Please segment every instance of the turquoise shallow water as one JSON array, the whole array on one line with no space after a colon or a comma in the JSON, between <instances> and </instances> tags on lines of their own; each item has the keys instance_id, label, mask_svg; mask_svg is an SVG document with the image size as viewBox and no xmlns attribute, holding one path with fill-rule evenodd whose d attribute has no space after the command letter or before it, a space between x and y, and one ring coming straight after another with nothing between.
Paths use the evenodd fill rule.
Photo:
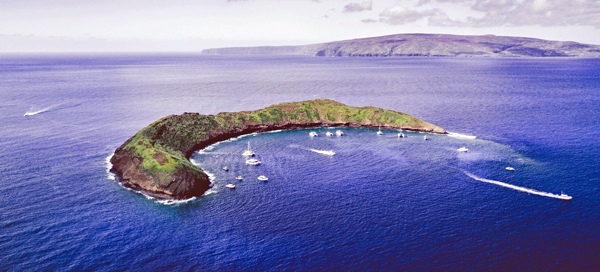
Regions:
<instances>
[{"instance_id":1,"label":"turquoise shallow water","mask_svg":"<svg viewBox=\"0 0 600 272\"><path fill-rule=\"evenodd\" d=\"M270 270L418 270L591 269L598 266L598 172L600 144L598 140L600 73L598 59L499 59L387 58L223 57L183 55L106 55L100 56L46 55L0 57L0 112L5 120L0 135L0 229L1 270ZM352 106L374 106L406 112L453 132L478 136L474 140L431 134L425 142L422 134L409 132L408 138L398 139L394 130L377 137L376 130L344 129L347 137L325 137L326 129L318 129L319 137L310 138L306 130L259 134L223 142L195 154L192 160L213 175L214 186L205 196L177 205L164 205L127 190L109 178L107 160L114 150L138 130L164 115L197 112L213 115L221 111L255 110L275 103L310 99L314 97L334 99ZM524 193L469 177L465 171L479 177L555 194L563 191L574 198L568 201ZM249 140L262 165L247 166L241 154ZM310 150L335 150L333 157ZM237 185L234 191L223 186L231 181ZM266 182L255 180L259 174L270 177ZM456 150L463 145L470 150L464 154ZM507 165L515 168L514 172L504 170Z\"/></svg>"}]
</instances>

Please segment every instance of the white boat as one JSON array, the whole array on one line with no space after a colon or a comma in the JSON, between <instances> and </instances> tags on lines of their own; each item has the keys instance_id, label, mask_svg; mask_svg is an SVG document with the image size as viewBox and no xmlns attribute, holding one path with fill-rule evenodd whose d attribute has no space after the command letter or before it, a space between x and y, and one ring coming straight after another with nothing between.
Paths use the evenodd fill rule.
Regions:
<instances>
[{"instance_id":1,"label":"white boat","mask_svg":"<svg viewBox=\"0 0 600 272\"><path fill-rule=\"evenodd\" d=\"M330 137L333 136L333 133L328 131L327 133L326 131L326 136Z\"/></svg>"},{"instance_id":2,"label":"white boat","mask_svg":"<svg viewBox=\"0 0 600 272\"><path fill-rule=\"evenodd\" d=\"M427 140L427 136L425 134L424 136L424 140Z\"/></svg>"},{"instance_id":3,"label":"white boat","mask_svg":"<svg viewBox=\"0 0 600 272\"><path fill-rule=\"evenodd\" d=\"M558 197L561 199L567 200L571 200L572 198L571 196L564 194L561 190L561 193Z\"/></svg>"},{"instance_id":4,"label":"white boat","mask_svg":"<svg viewBox=\"0 0 600 272\"><path fill-rule=\"evenodd\" d=\"M400 138L404 138L406 136L401 132L399 133L398 134L399 139Z\"/></svg>"},{"instance_id":5,"label":"white boat","mask_svg":"<svg viewBox=\"0 0 600 272\"><path fill-rule=\"evenodd\" d=\"M242 176L238 176L234 179L238 180L242 180L243 179Z\"/></svg>"},{"instance_id":6,"label":"white boat","mask_svg":"<svg viewBox=\"0 0 600 272\"><path fill-rule=\"evenodd\" d=\"M512 167L506 167L505 169L509 171L514 171L516 170Z\"/></svg>"},{"instance_id":7,"label":"white boat","mask_svg":"<svg viewBox=\"0 0 600 272\"><path fill-rule=\"evenodd\" d=\"M309 136L314 137L318 136L318 134L316 132L312 131L309 133Z\"/></svg>"},{"instance_id":8,"label":"white boat","mask_svg":"<svg viewBox=\"0 0 600 272\"><path fill-rule=\"evenodd\" d=\"M258 160L254 158L253 158L246 160L246 164L253 165L259 165L261 162Z\"/></svg>"},{"instance_id":9,"label":"white boat","mask_svg":"<svg viewBox=\"0 0 600 272\"><path fill-rule=\"evenodd\" d=\"M266 176L262 175L261 175L256 179L263 181L267 181L268 179Z\"/></svg>"},{"instance_id":10,"label":"white boat","mask_svg":"<svg viewBox=\"0 0 600 272\"><path fill-rule=\"evenodd\" d=\"M226 171L230 170L227 168L229 167L223 167L222 169Z\"/></svg>"},{"instance_id":11,"label":"white boat","mask_svg":"<svg viewBox=\"0 0 600 272\"><path fill-rule=\"evenodd\" d=\"M377 135L383 135L383 133L380 128L380 125L379 127L379 132L378 130Z\"/></svg>"},{"instance_id":12,"label":"white boat","mask_svg":"<svg viewBox=\"0 0 600 272\"><path fill-rule=\"evenodd\" d=\"M243 152L242 155L245 156L253 156L256 154L252 151L251 151L250 147L250 143L248 141L248 149Z\"/></svg>"},{"instance_id":13,"label":"white boat","mask_svg":"<svg viewBox=\"0 0 600 272\"><path fill-rule=\"evenodd\" d=\"M343 136L344 134L341 130L337 130L336 133L337 136Z\"/></svg>"},{"instance_id":14,"label":"white boat","mask_svg":"<svg viewBox=\"0 0 600 272\"><path fill-rule=\"evenodd\" d=\"M226 185L225 186L225 187L233 189L235 188L235 185L230 183Z\"/></svg>"},{"instance_id":15,"label":"white boat","mask_svg":"<svg viewBox=\"0 0 600 272\"><path fill-rule=\"evenodd\" d=\"M462 152L466 152L469 150L467 148L463 146L463 147L460 148L456 151Z\"/></svg>"}]
</instances>

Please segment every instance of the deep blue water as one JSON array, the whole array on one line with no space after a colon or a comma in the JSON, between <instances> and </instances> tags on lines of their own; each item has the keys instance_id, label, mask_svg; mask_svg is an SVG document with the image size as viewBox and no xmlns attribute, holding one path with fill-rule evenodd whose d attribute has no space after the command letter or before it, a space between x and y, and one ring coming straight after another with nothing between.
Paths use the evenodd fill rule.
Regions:
<instances>
[{"instance_id":1,"label":"deep blue water","mask_svg":"<svg viewBox=\"0 0 600 272\"><path fill-rule=\"evenodd\" d=\"M0 148L0 270L112 271L117 270L269 270L592 270L600 265L600 158L600 59L366 58L260 57L225 57L186 55L0 55ZM164 205L125 189L109 178L107 159L118 146L143 127L164 116L186 112L213 114L223 111L255 110L279 102L307 100L315 97L333 99L352 106L374 106L405 112L451 131L478 137L472 140L431 134L426 142L419 133L407 133L409 138L398 139L394 130L377 137L374 130L345 129L346 137L325 137L325 129L316 130L321 136L311 139L306 130L251 135L217 144L194 155L192 160L214 176L213 188L203 197L176 205ZM572 195L573 201L533 195L470 178L465 171L477 176L550 193ZM241 154L249 140L262 165L247 166ZM309 150L335 150L332 157ZM267 183L255 179L259 174L269 176ZM230 182L237 184L234 191L223 186ZM470 149L465 153L456 152L462 145ZM517 169L513 172L503 170L507 165ZM40 112L24 118L25 112Z\"/></svg>"}]
</instances>

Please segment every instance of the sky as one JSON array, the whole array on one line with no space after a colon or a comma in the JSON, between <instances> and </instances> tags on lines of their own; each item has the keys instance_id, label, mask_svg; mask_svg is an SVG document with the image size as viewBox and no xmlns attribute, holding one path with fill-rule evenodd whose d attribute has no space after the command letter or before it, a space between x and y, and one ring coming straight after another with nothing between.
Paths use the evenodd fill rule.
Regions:
<instances>
[{"instance_id":1,"label":"sky","mask_svg":"<svg viewBox=\"0 0 600 272\"><path fill-rule=\"evenodd\" d=\"M595 44L600 44L600 0L351 0L83 0L0 0L0 52L198 52L203 49L216 47L300 45L404 33L433 33L467 35L488 35L517 36Z\"/></svg>"}]
</instances>

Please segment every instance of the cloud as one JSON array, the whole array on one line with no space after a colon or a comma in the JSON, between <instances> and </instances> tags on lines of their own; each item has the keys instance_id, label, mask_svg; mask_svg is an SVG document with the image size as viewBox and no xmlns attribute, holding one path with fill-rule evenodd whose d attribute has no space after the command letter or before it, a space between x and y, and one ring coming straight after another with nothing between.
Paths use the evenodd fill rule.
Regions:
<instances>
[{"instance_id":1,"label":"cloud","mask_svg":"<svg viewBox=\"0 0 600 272\"><path fill-rule=\"evenodd\" d=\"M514 26L592 26L600 29L600 1L594 0L419 0L415 6L393 6L386 9L380 14L380 21L394 25L406 24L423 19L427 20L429 26L487 27ZM462 18L452 18L451 13L462 15ZM457 9L463 12L456 13Z\"/></svg>"},{"instance_id":2,"label":"cloud","mask_svg":"<svg viewBox=\"0 0 600 272\"><path fill-rule=\"evenodd\" d=\"M360 12L368 10L372 10L372 1L364 1L361 3L350 3L345 6L344 7L343 13Z\"/></svg>"},{"instance_id":3,"label":"cloud","mask_svg":"<svg viewBox=\"0 0 600 272\"><path fill-rule=\"evenodd\" d=\"M437 15L439 12L439 10L435 9L420 11L410 9L404 6L397 5L386 9L380 14L380 21L393 25L400 25L415 22L421 19L426 18Z\"/></svg>"}]
</instances>

